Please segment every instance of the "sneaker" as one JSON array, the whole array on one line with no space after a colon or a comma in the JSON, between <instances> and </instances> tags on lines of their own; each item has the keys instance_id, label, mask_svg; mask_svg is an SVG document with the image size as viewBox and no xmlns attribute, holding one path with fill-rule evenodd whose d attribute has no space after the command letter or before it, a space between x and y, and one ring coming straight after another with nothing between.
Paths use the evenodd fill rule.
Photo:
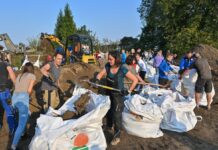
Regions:
<instances>
[{"instance_id":1,"label":"sneaker","mask_svg":"<svg viewBox=\"0 0 218 150\"><path fill-rule=\"evenodd\" d=\"M120 138L115 138L111 141L111 145L115 146L116 145L120 142Z\"/></svg>"}]
</instances>

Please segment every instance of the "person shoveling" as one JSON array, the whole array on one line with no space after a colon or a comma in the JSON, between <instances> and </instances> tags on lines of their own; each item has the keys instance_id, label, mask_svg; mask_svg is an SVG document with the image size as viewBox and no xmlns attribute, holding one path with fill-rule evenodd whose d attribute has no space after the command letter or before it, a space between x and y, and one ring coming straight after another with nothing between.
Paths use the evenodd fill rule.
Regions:
<instances>
[{"instance_id":1,"label":"person shoveling","mask_svg":"<svg viewBox=\"0 0 218 150\"><path fill-rule=\"evenodd\" d=\"M63 54L59 53L56 53L54 56L54 61L50 62L49 62L46 64L41 68L41 72L43 75L42 80L42 84L41 89L43 92L43 99L44 103L43 108L44 112L46 112L49 106L55 108L59 105L60 101L59 99L58 90L61 91L59 87L60 87L59 80L60 73L61 69L61 63L63 58Z\"/></svg>"},{"instance_id":2,"label":"person shoveling","mask_svg":"<svg viewBox=\"0 0 218 150\"><path fill-rule=\"evenodd\" d=\"M100 81L103 77L106 74L107 86L103 86L108 89L106 94L110 96L111 103L111 107L108 113L107 114L107 124L109 128L112 128L114 123L114 136L112 141L111 142L112 145L117 145L120 141L120 135L122 128L122 113L124 106L124 95L122 94L127 94L131 93L134 89L138 81L138 80L123 64L122 66L120 54L118 51L110 51L108 55L108 63L106 64L104 69L100 71L96 77L95 84L99 86L100 86ZM128 90L124 88L124 79L126 77L128 78L133 82Z\"/></svg>"}]
</instances>

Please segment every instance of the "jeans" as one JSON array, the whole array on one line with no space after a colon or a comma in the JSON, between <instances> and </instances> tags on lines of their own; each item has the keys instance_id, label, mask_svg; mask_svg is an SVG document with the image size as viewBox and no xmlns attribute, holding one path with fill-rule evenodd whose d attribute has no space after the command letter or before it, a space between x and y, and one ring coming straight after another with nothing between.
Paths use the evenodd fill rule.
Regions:
<instances>
[{"instance_id":1,"label":"jeans","mask_svg":"<svg viewBox=\"0 0 218 150\"><path fill-rule=\"evenodd\" d=\"M12 102L14 109L16 109L18 112L19 117L18 122L18 126L15 132L14 137L12 143L12 145L17 145L25 129L29 115L28 113L29 109L29 97L28 93L22 92L20 93L14 93L12 97Z\"/></svg>"},{"instance_id":2,"label":"jeans","mask_svg":"<svg viewBox=\"0 0 218 150\"><path fill-rule=\"evenodd\" d=\"M4 90L6 91L1 91L0 94L0 102L2 106L6 112L8 126L9 128L9 132L12 134L14 131L16 127L16 123L12 107L8 104L8 98L9 100L11 96L10 91L9 89ZM0 116L2 117L4 116ZM4 118L0 118L2 119ZM1 111L2 113L2 110Z\"/></svg>"}]
</instances>

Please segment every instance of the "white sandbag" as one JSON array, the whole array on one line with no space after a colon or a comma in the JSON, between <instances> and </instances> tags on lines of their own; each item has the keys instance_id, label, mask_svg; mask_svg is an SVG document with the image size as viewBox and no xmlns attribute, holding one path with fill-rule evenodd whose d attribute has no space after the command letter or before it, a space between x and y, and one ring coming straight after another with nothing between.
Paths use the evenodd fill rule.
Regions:
<instances>
[{"instance_id":1,"label":"white sandbag","mask_svg":"<svg viewBox=\"0 0 218 150\"><path fill-rule=\"evenodd\" d=\"M176 91L181 92L181 81L179 79L179 75L177 74L171 74L168 76L169 80L173 81L172 82L170 86L173 91Z\"/></svg>"},{"instance_id":2,"label":"white sandbag","mask_svg":"<svg viewBox=\"0 0 218 150\"><path fill-rule=\"evenodd\" d=\"M153 102L152 104L150 100L146 99L141 96L137 95L135 95L131 97L131 99L125 101L125 108L122 114L123 124L124 127L127 132L128 133L132 135L138 136L144 138L156 138L164 135L160 129L160 124L163 117L159 107L155 104ZM136 115L140 115L140 119L136 118Z\"/></svg>"},{"instance_id":3,"label":"white sandbag","mask_svg":"<svg viewBox=\"0 0 218 150\"><path fill-rule=\"evenodd\" d=\"M186 132L194 128L197 122L197 118L193 110L195 107L196 106L195 103L194 99L188 98L190 99L185 99L183 96L176 92L172 94L174 95L169 96L171 95L166 96L165 99L161 105L161 109L163 113L163 119L160 126L162 130L163 129L179 132Z\"/></svg>"},{"instance_id":4,"label":"white sandbag","mask_svg":"<svg viewBox=\"0 0 218 150\"><path fill-rule=\"evenodd\" d=\"M166 99L165 97L173 94L174 93L170 90L163 89L160 89L156 90L152 90L148 91L148 97L150 101L151 99L151 101L159 106L161 106L162 102Z\"/></svg>"},{"instance_id":5,"label":"white sandbag","mask_svg":"<svg viewBox=\"0 0 218 150\"><path fill-rule=\"evenodd\" d=\"M61 117L55 117L51 115L58 113L62 114L70 108L74 107L73 104L79 97L78 95L84 94L87 90L78 88L73 94L78 94L71 97L60 109L54 112L51 108L47 115L41 115L37 120L37 125L35 130L35 134L29 146L29 149L34 150L49 150L47 149L54 150L68 150L74 148L74 140L79 133L84 133L88 136L89 140L85 146L92 150L101 150L106 149L107 145L106 146L106 141L101 127L102 125L102 119L110 108L110 101L108 96L97 95L97 94L91 92L90 96L91 96L89 102L86 107L86 112L89 112L77 119L72 119L63 121Z\"/></svg>"}]
</instances>

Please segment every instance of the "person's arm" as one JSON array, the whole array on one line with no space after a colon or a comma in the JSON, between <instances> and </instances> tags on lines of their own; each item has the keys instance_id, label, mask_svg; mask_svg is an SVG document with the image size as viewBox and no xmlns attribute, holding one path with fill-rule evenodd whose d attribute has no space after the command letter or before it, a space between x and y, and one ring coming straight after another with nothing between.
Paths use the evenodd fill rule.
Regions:
<instances>
[{"instance_id":1,"label":"person's arm","mask_svg":"<svg viewBox=\"0 0 218 150\"><path fill-rule=\"evenodd\" d=\"M102 79L105 74L106 76L106 69L104 67L104 69L100 71L96 77L96 79L101 80Z\"/></svg>"},{"instance_id":2,"label":"person's arm","mask_svg":"<svg viewBox=\"0 0 218 150\"><path fill-rule=\"evenodd\" d=\"M10 67L12 66L7 66L7 70L9 74L10 78L12 81L15 86L16 79L16 76L12 68Z\"/></svg>"},{"instance_id":3,"label":"person's arm","mask_svg":"<svg viewBox=\"0 0 218 150\"><path fill-rule=\"evenodd\" d=\"M48 77L49 76L49 72L50 66L51 65L47 64L43 66L40 70L43 75Z\"/></svg>"},{"instance_id":4,"label":"person's arm","mask_svg":"<svg viewBox=\"0 0 218 150\"><path fill-rule=\"evenodd\" d=\"M132 81L132 83L129 90L131 93L133 91L138 82L138 80L134 74L132 74L129 70L126 74L126 77Z\"/></svg>"},{"instance_id":5,"label":"person's arm","mask_svg":"<svg viewBox=\"0 0 218 150\"><path fill-rule=\"evenodd\" d=\"M29 94L30 95L32 91L35 81L36 80L31 79L30 82L29 86L27 90L27 91Z\"/></svg>"}]
</instances>

